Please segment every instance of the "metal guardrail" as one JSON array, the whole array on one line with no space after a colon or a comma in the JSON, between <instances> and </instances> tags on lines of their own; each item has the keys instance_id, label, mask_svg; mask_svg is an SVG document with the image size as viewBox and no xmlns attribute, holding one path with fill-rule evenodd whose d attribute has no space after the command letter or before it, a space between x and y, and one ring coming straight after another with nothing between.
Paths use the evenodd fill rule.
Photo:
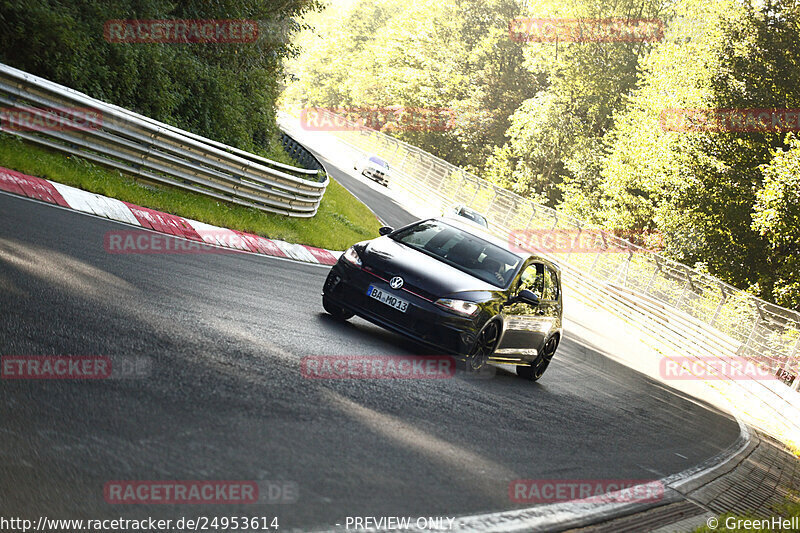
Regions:
<instances>
[{"instance_id":1,"label":"metal guardrail","mask_svg":"<svg viewBox=\"0 0 800 533\"><path fill-rule=\"evenodd\" d=\"M306 168L316 169L324 172L324 168L316 158L306 148L291 137L285 132L281 132L281 140L284 150L291 156Z\"/></svg>"},{"instance_id":2,"label":"metal guardrail","mask_svg":"<svg viewBox=\"0 0 800 533\"><path fill-rule=\"evenodd\" d=\"M784 370L795 377L790 386L796 391L800 386L800 314L757 298L711 276L637 246L610 233L602 232L609 249L625 248L628 253L606 253L600 249L593 253L553 253L553 258L564 267L565 277L573 282L600 289L613 285L663 304L665 313L688 315L706 327L686 329L683 338L687 347L705 344L711 339L722 355L734 354L751 360L775 373ZM326 123L348 125L328 132L360 152L378 154L392 166L391 185L426 206L438 200L442 207L452 204L465 204L485 214L493 230L504 238L509 238L514 230L562 230L580 232L590 228L588 224L498 187L418 148L376 131L365 128L323 109L317 109ZM649 322L644 325L663 337L663 322ZM627 306L638 305L631 300Z\"/></svg>"},{"instance_id":3,"label":"metal guardrail","mask_svg":"<svg viewBox=\"0 0 800 533\"><path fill-rule=\"evenodd\" d=\"M682 367L685 374L695 374L699 369L700 375L697 379L705 385L701 396L715 404L713 397L723 398L745 421L782 440L797 443L800 436L800 402L797 394L777 379L750 378L733 370L735 364L744 362L731 357L735 353L737 344L727 337L717 333L704 322L688 315L670 309L667 304L611 283L598 283L592 278L572 272L573 266L562 264L565 289L570 298L609 314L641 332L640 342L654 350L664 359ZM680 379L665 372L668 363L661 361L659 371L665 380ZM681 382L672 381L671 385L683 391ZM711 398L705 397L710 392Z\"/></svg>"},{"instance_id":4,"label":"metal guardrail","mask_svg":"<svg viewBox=\"0 0 800 533\"><path fill-rule=\"evenodd\" d=\"M273 161L154 120L0 63L0 129L32 142L107 166L145 181L176 187L228 202L268 212L297 217L311 217L315 215L326 189L329 179L323 167L308 151L298 145L293 147L292 154L311 168L299 168ZM19 121L22 112L28 119L23 126ZM283 144L296 143L284 135ZM26 127L31 124L45 127Z\"/></svg>"}]
</instances>

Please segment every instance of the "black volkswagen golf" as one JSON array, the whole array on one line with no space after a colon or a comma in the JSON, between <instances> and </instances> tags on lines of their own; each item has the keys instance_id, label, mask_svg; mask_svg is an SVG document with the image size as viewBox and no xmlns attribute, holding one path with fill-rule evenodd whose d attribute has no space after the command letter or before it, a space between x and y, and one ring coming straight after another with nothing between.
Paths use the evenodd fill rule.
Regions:
<instances>
[{"instance_id":1,"label":"black volkswagen golf","mask_svg":"<svg viewBox=\"0 0 800 533\"><path fill-rule=\"evenodd\" d=\"M409 337L441 353L465 357L469 368L476 371L489 362L515 365L518 376L537 381L543 374L557 349L562 333L562 301L560 271L554 263L536 255L514 252L503 242L476 226L445 218L435 218L417 222L396 230L388 227L381 228L381 237L356 244L345 252L331 270L323 287L323 307L333 316L345 320L356 314L378 325Z\"/></svg>"}]
</instances>

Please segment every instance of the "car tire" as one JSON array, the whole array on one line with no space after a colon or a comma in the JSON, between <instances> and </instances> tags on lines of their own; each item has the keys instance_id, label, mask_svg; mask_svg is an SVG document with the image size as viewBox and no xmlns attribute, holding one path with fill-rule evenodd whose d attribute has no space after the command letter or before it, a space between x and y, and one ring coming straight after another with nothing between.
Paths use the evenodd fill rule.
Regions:
<instances>
[{"instance_id":1,"label":"car tire","mask_svg":"<svg viewBox=\"0 0 800 533\"><path fill-rule=\"evenodd\" d=\"M489 357L492 355L500 339L500 328L499 324L496 320L492 320L484 326L478 335L471 352L467 358L466 362L467 370L471 372L479 372L488 362Z\"/></svg>"},{"instance_id":2,"label":"car tire","mask_svg":"<svg viewBox=\"0 0 800 533\"><path fill-rule=\"evenodd\" d=\"M335 318L339 320L345 321L353 317L354 313L334 303L329 299L323 295L323 307L327 313L331 315Z\"/></svg>"},{"instance_id":3,"label":"car tire","mask_svg":"<svg viewBox=\"0 0 800 533\"><path fill-rule=\"evenodd\" d=\"M548 367L555 353L558 346L559 340L557 336L552 336L547 342L542 351L531 364L530 366L516 366L516 372L519 377L531 381L536 381L540 379Z\"/></svg>"}]
</instances>

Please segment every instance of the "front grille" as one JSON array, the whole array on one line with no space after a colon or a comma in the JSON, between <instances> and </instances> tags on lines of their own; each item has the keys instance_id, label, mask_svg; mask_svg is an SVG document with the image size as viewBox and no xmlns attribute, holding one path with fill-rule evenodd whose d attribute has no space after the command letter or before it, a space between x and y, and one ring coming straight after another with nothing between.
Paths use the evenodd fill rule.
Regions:
<instances>
[{"instance_id":1,"label":"front grille","mask_svg":"<svg viewBox=\"0 0 800 533\"><path fill-rule=\"evenodd\" d=\"M409 280L406 275L385 270L371 266L365 266L363 270L387 282L397 275L404 279L404 284L402 288L395 292L402 293L406 293L405 296L408 297L420 296L430 301L436 301L436 296L414 284L413 280Z\"/></svg>"},{"instance_id":2,"label":"front grille","mask_svg":"<svg viewBox=\"0 0 800 533\"><path fill-rule=\"evenodd\" d=\"M399 326L413 331L416 324L416 319L414 318L415 308L411 307L404 313L374 299L365 294L364 297L364 307L370 312L377 316L393 323Z\"/></svg>"},{"instance_id":3,"label":"front grille","mask_svg":"<svg viewBox=\"0 0 800 533\"><path fill-rule=\"evenodd\" d=\"M419 287L409 283L404 283L404 289L407 289L407 293L409 291L426 299L432 302L436 300L435 295L424 290Z\"/></svg>"},{"instance_id":4,"label":"front grille","mask_svg":"<svg viewBox=\"0 0 800 533\"><path fill-rule=\"evenodd\" d=\"M404 313L363 294L358 305L373 315L405 330L432 344L441 346L447 351L461 351L460 334L441 324L437 315L411 302L408 310Z\"/></svg>"},{"instance_id":5,"label":"front grille","mask_svg":"<svg viewBox=\"0 0 800 533\"><path fill-rule=\"evenodd\" d=\"M324 284L323 292L328 293L332 292L339 283L341 279L338 274L334 273L332 269L328 275Z\"/></svg>"}]
</instances>

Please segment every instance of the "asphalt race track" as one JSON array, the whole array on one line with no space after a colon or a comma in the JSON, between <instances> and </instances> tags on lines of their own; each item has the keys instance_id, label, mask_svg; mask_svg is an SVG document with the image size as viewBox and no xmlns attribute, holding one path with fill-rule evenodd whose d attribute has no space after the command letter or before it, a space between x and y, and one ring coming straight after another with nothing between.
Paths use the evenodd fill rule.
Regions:
<instances>
[{"instance_id":1,"label":"asphalt race track","mask_svg":"<svg viewBox=\"0 0 800 533\"><path fill-rule=\"evenodd\" d=\"M301 375L301 358L316 355L425 355L425 350L359 319L340 324L321 311L320 290L328 268L239 253L116 255L103 250L104 233L127 228L119 224L0 193L0 355L102 355L147 361L148 371L125 380L1 380L0 385L0 505L4 516L79 518L215 516L278 516L281 528L316 529L344 522L346 516L451 516L524 507L509 500L508 485L514 479L655 479L687 469L732 445L739 433L736 422L604 357L569 331L542 382L532 385L499 368L493 378L478 379L461 374L443 380L311 380ZM110 480L265 480L295 483L299 493L296 503L236 505L123 505L106 503L102 488ZM395 205L382 214L381 195L360 193L376 212L393 225L412 219ZM332 174L351 188L356 181L333 169Z\"/></svg>"},{"instance_id":2,"label":"asphalt race track","mask_svg":"<svg viewBox=\"0 0 800 533\"><path fill-rule=\"evenodd\" d=\"M309 151L323 163L331 178L335 179L375 212L384 223L393 227L398 228L416 221L418 218L409 213L393 199L380 192L383 186L378 185L364 177L357 179L352 176L354 172L351 168L346 172L332 164L323 154L309 148Z\"/></svg>"}]
</instances>

